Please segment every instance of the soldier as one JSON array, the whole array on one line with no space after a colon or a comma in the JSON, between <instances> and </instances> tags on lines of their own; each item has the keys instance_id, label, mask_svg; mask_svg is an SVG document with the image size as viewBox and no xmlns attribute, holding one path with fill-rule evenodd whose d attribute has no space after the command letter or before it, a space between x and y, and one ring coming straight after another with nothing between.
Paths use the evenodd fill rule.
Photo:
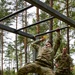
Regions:
<instances>
[{"instance_id":1,"label":"soldier","mask_svg":"<svg viewBox=\"0 0 75 75\"><path fill-rule=\"evenodd\" d=\"M62 50L62 53L57 56L55 60L56 64L55 63L56 67L56 70L55 75L70 75L70 71L72 71L73 67L72 59L67 52L67 48L65 46Z\"/></svg>"},{"instance_id":2,"label":"soldier","mask_svg":"<svg viewBox=\"0 0 75 75\"><path fill-rule=\"evenodd\" d=\"M23 67L18 71L18 75L27 75L29 73L38 73L40 75L55 75L51 68L52 68L52 60L53 60L55 55L57 51L59 46L60 46L60 30L57 30L57 37L54 47L53 45L53 49L51 43L52 42L48 41L44 44L46 45L42 47L39 45L39 42L43 41L46 39L42 38L33 42L31 45L34 49L38 51L38 54L36 60L32 63L30 63Z\"/></svg>"}]
</instances>

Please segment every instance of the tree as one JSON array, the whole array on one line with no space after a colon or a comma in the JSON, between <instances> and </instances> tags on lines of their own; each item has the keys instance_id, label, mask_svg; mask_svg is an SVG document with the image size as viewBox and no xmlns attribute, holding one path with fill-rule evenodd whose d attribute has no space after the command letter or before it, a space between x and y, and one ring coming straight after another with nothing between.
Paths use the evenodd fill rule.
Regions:
<instances>
[{"instance_id":1,"label":"tree","mask_svg":"<svg viewBox=\"0 0 75 75\"><path fill-rule=\"evenodd\" d=\"M8 11L11 9L8 7L8 3L10 6L11 2L7 2L6 0L1 0L0 3L0 18L2 18L6 16L12 12ZM3 75L3 57L4 47L3 49L4 42L3 44L4 41L3 36L5 32L2 31L4 30L0 30L1 33L0 36L2 36L0 41L2 45L1 44L2 48L1 46L2 51L1 49L2 57L2 75ZM10 25L8 24L12 21L9 19L5 21L1 21L4 23L2 24L8 25Z\"/></svg>"},{"instance_id":2,"label":"tree","mask_svg":"<svg viewBox=\"0 0 75 75\"><path fill-rule=\"evenodd\" d=\"M31 60L30 59L32 59L33 58L29 56L33 54L34 53L30 53L33 51L31 51L33 49L30 49L30 50L28 53L27 51L29 48L30 43L34 40L28 39L25 37L23 37L18 35L17 41L17 45L19 57L18 59L20 64L19 63L20 67L25 63L25 60L27 62L29 60L30 63ZM29 33L33 35L37 35L35 34L46 32L48 29L49 31L50 25L50 21L49 21L42 23L38 25L37 26L37 32L36 30L36 26L33 26L27 29L24 29L24 31ZM19 23L17 24L21 24L19 26L23 27L28 25L29 24L30 24L28 20L30 19L27 19L35 15L35 13L33 13L29 14L31 13L26 11L24 12L23 12L17 16L21 19L19 19ZM65 15L66 15L66 1L62 0L54 0L53 3L53 7L54 9L59 11L61 13ZM36 15L40 17L36 19L36 17L32 18L32 23L35 23L36 22L50 17L50 15L45 12L41 10L39 10L39 14L38 15ZM75 15L74 11L75 13L74 6L75 6L74 2L75 2L74 0L68 0L69 2L68 10L69 8L68 12L69 10L69 17L75 19L74 13ZM53 21L53 29L56 29L59 25L59 27L63 27L67 25L63 22L55 18ZM62 42L61 49L67 41L66 37L65 39L66 35L65 32L66 34L66 28L64 32L64 30L61 31L63 40L62 41ZM18 9L20 9L24 7L25 7L24 2L26 1L20 0L16 3L18 3ZM72 27L70 30L70 40L74 38L75 38L74 36L75 32ZM70 48L72 52L74 51L75 52L74 48L75 44L72 46L72 44ZM48 2L52 0L45 0L45 2L47 5L51 5L49 3L51 2ZM55 34L54 32L53 34L53 38L54 36L53 40L54 40L56 35ZM48 36L47 40L49 37L49 35L46 36ZM26 57L24 56L26 53ZM41 38L41 37L42 36L38 37ZM28 57L28 60L27 59Z\"/></svg>"}]
</instances>

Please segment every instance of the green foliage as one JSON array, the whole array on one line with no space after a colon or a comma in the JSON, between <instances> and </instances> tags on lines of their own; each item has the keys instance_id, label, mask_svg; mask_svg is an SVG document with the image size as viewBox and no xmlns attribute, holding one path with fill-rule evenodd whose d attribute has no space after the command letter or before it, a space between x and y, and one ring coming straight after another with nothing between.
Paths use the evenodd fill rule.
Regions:
<instances>
[{"instance_id":1,"label":"green foliage","mask_svg":"<svg viewBox=\"0 0 75 75\"><path fill-rule=\"evenodd\" d=\"M24 40L23 41L24 37L19 35L18 38L18 44L22 44Z\"/></svg>"},{"instance_id":2,"label":"green foliage","mask_svg":"<svg viewBox=\"0 0 75 75\"><path fill-rule=\"evenodd\" d=\"M0 19L10 14L11 13L10 10L9 5L11 5L11 2L7 2L6 0L1 0L0 5ZM8 19L4 21L4 24L7 25L12 21L9 19Z\"/></svg>"},{"instance_id":3,"label":"green foliage","mask_svg":"<svg viewBox=\"0 0 75 75\"><path fill-rule=\"evenodd\" d=\"M71 15L73 20L75 20L75 11L71 12L72 14Z\"/></svg>"},{"instance_id":4,"label":"green foliage","mask_svg":"<svg viewBox=\"0 0 75 75\"><path fill-rule=\"evenodd\" d=\"M39 29L40 33L46 32L46 30L48 30L50 24L49 21L48 22L40 23L39 26L40 24ZM43 20L48 18L50 17L47 15L48 14L42 11L41 12L40 16L39 14L40 17L39 18L41 22ZM37 26L33 26L29 28L28 32L32 33L32 35L36 35L37 34L36 27ZM36 23L36 19L34 17L33 19L33 23Z\"/></svg>"},{"instance_id":5,"label":"green foliage","mask_svg":"<svg viewBox=\"0 0 75 75\"><path fill-rule=\"evenodd\" d=\"M73 68L72 74L75 75L75 65Z\"/></svg>"},{"instance_id":6,"label":"green foliage","mask_svg":"<svg viewBox=\"0 0 75 75\"><path fill-rule=\"evenodd\" d=\"M53 8L58 11L59 11L63 14L66 14L66 0L54 0L53 3ZM2 0L2 2L0 4L0 18L2 18L7 15L11 13L10 11L9 13L9 8L7 8L7 4L6 0ZM23 54L25 53L23 52L21 51L24 50L24 43L23 45L24 39L23 41L24 37L22 36L18 36L17 43L18 51L18 55ZM9 44L7 49L6 56L11 58L14 59L15 58L12 54L14 53L15 55L15 47L12 43L10 44ZM75 21L75 15L74 17L75 13L75 10L73 10L75 7L75 1L73 0L72 1L71 3L70 0L69 1L69 12L70 18L74 19ZM47 32L45 31L49 30L50 26L50 21L45 22L38 25L40 25L39 28L40 33ZM61 27L60 28L65 26L68 25L56 18L54 19L53 20L53 29L56 29L57 27ZM62 38L61 47L60 51L61 49L62 51L62 48L67 41L67 38L65 38L66 34L66 30L67 29L61 31ZM52 15L49 15L45 12L40 10L40 15L39 13L40 18L39 16L40 21L46 19L50 17ZM33 35L36 35L37 34L36 27L37 26L33 26L29 28L28 27L27 32ZM19 0L17 4L19 5L18 8L22 8L25 7L22 2L23 2L23 0ZM74 33L75 35L75 30L72 28L70 32L73 34L70 36L72 38L70 40L74 38L75 39ZM75 52L75 43L72 47L72 44L70 50L71 48L70 52L72 53ZM45 0L45 4L46 2L49 6L50 5L49 2L51 0ZM28 39L28 43L26 44L31 45L29 44L33 41L30 39ZM56 39L56 36L54 32L53 35L53 40ZM35 18L33 18L33 23L37 22ZM7 3L10 5L11 5L11 3ZM29 46L26 47L29 48ZM15 40L14 43L16 42ZM30 14L29 16L31 16ZM10 21L9 19L8 21ZM75 71L75 68L74 69Z\"/></svg>"},{"instance_id":7,"label":"green foliage","mask_svg":"<svg viewBox=\"0 0 75 75\"><path fill-rule=\"evenodd\" d=\"M11 71L9 67L5 69L3 73L3 75L17 75L17 73L16 73L14 68L11 69Z\"/></svg>"},{"instance_id":8,"label":"green foliage","mask_svg":"<svg viewBox=\"0 0 75 75\"><path fill-rule=\"evenodd\" d=\"M13 51L14 53L14 49L12 45L12 44L9 44L7 50L8 48L6 56L7 54L8 58L10 56L13 57L10 55Z\"/></svg>"},{"instance_id":9,"label":"green foliage","mask_svg":"<svg viewBox=\"0 0 75 75\"><path fill-rule=\"evenodd\" d=\"M48 4L49 4L50 0L46 0L45 3Z\"/></svg>"}]
</instances>

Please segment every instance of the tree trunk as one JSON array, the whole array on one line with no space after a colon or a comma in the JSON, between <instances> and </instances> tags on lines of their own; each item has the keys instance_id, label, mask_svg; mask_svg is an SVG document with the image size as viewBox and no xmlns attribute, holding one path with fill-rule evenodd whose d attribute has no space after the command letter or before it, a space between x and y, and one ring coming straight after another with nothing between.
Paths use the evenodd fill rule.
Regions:
<instances>
[{"instance_id":1,"label":"tree trunk","mask_svg":"<svg viewBox=\"0 0 75 75\"><path fill-rule=\"evenodd\" d=\"M15 36L16 40L15 38L16 42L15 43L16 55L16 63L17 73L18 71L18 59L17 48L17 33ZM17 29L18 19L18 15L16 15L16 31ZM17 3L17 0L16 1L16 12L18 8L17 5L18 7Z\"/></svg>"},{"instance_id":2,"label":"tree trunk","mask_svg":"<svg viewBox=\"0 0 75 75\"><path fill-rule=\"evenodd\" d=\"M2 52L1 50L2 56L2 70L1 75L3 75L3 30L1 30L1 36L2 40L1 45L2 43L1 47L2 45Z\"/></svg>"},{"instance_id":3,"label":"tree trunk","mask_svg":"<svg viewBox=\"0 0 75 75\"><path fill-rule=\"evenodd\" d=\"M68 55L69 53L69 28L67 28L67 45ZM66 10L67 12L67 17L69 17L69 13L68 9L69 5L68 6L69 2L68 4L69 0L66 0L66 5L67 3L66 7L67 6ZM67 24L67 26L68 26L68 25Z\"/></svg>"},{"instance_id":4,"label":"tree trunk","mask_svg":"<svg viewBox=\"0 0 75 75\"><path fill-rule=\"evenodd\" d=\"M52 47L53 45L53 37L51 32L49 35L49 40L51 41ZM50 29L48 30L53 30L53 20L54 19L50 20ZM53 7L53 0L50 0L50 6ZM53 66L52 69L54 66L53 64Z\"/></svg>"},{"instance_id":5,"label":"tree trunk","mask_svg":"<svg viewBox=\"0 0 75 75\"><path fill-rule=\"evenodd\" d=\"M24 42L25 54L25 62L26 64L29 60L29 58L27 62L27 37L24 37ZM27 26L27 11L28 10L24 11L24 15L23 19L24 21L23 25L24 27ZM26 8L27 5L26 1L24 1L24 5ZM27 29L24 29L25 32L27 32Z\"/></svg>"},{"instance_id":6,"label":"tree trunk","mask_svg":"<svg viewBox=\"0 0 75 75\"><path fill-rule=\"evenodd\" d=\"M68 54L70 54L69 49L69 28L67 28L67 46ZM69 2L68 4L69 0L66 0L66 5L67 3L66 8L67 6L66 10L67 12L67 17L69 17L69 10L68 12ZM69 75L70 75L70 62L69 64ZM68 26L68 25L67 24L67 26Z\"/></svg>"}]
</instances>

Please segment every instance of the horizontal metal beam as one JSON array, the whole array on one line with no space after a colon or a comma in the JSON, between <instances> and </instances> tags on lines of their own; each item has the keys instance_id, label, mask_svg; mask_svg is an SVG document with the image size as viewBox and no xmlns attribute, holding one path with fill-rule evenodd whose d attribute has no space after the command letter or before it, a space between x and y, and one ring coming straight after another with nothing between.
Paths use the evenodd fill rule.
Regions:
<instances>
[{"instance_id":1,"label":"horizontal metal beam","mask_svg":"<svg viewBox=\"0 0 75 75\"><path fill-rule=\"evenodd\" d=\"M24 8L18 11L16 11L16 12L6 16L0 19L0 22L13 16L19 13L32 7L32 5L29 6Z\"/></svg>"},{"instance_id":2,"label":"horizontal metal beam","mask_svg":"<svg viewBox=\"0 0 75 75\"><path fill-rule=\"evenodd\" d=\"M2 29L10 32L24 36L28 38L32 38L31 39L35 40L35 37L32 35L25 32L20 31L16 31L16 29L6 26L2 24L0 24L0 29Z\"/></svg>"},{"instance_id":3,"label":"horizontal metal beam","mask_svg":"<svg viewBox=\"0 0 75 75\"><path fill-rule=\"evenodd\" d=\"M39 21L36 23L34 23L25 27L19 29L16 31L19 31L23 29L30 28L28 27L34 26L41 23L45 22L49 20L51 20L56 17L53 16L49 18L41 21Z\"/></svg>"},{"instance_id":4,"label":"horizontal metal beam","mask_svg":"<svg viewBox=\"0 0 75 75\"><path fill-rule=\"evenodd\" d=\"M67 27L65 27L53 30L47 31L49 32L42 33L35 35L35 37L42 36L47 34L50 33L61 30L66 28L70 28L69 27L68 25Z\"/></svg>"},{"instance_id":5,"label":"horizontal metal beam","mask_svg":"<svg viewBox=\"0 0 75 75\"><path fill-rule=\"evenodd\" d=\"M35 6L46 12L51 15L54 16L64 22L73 27L75 27L75 21L74 21L71 19L60 13L56 10L55 10L49 6L39 0L24 0Z\"/></svg>"}]
</instances>

